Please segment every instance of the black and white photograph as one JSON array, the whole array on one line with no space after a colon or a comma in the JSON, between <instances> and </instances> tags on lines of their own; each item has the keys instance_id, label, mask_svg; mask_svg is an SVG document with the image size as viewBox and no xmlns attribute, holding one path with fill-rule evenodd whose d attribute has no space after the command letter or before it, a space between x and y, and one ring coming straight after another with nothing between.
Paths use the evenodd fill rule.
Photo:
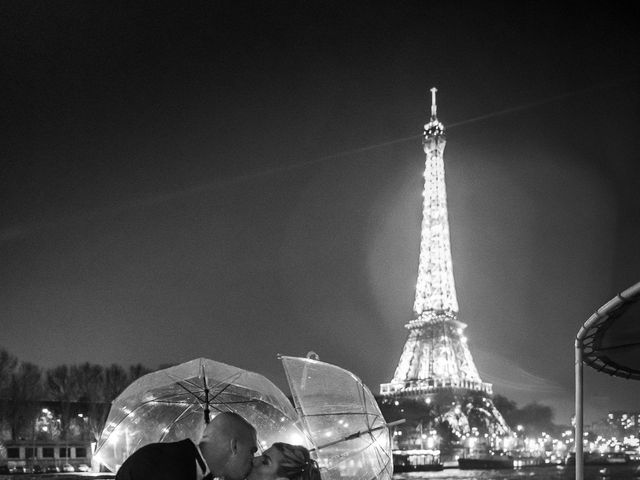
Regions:
<instances>
[{"instance_id":1,"label":"black and white photograph","mask_svg":"<svg viewBox=\"0 0 640 480\"><path fill-rule=\"evenodd\" d=\"M199 1L6 0L0 10L0 479L54 476L130 480L272 480L632 479L640 477L640 118L640 2L433 1L368 2L327 0Z\"/></svg>"}]
</instances>

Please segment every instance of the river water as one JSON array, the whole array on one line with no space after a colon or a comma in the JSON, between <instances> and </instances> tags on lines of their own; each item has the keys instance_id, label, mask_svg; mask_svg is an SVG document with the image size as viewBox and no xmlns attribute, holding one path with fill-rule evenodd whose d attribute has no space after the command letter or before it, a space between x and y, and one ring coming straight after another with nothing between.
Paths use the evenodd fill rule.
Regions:
<instances>
[{"instance_id":1,"label":"river water","mask_svg":"<svg viewBox=\"0 0 640 480\"><path fill-rule=\"evenodd\" d=\"M456 480L460 479L471 480L575 480L575 468L560 466L544 466L542 467L529 467L516 470L512 469L494 470L469 470L447 469L437 472L417 472L394 474L394 480ZM635 466L622 465L609 467L595 466L585 466L584 480L640 480L640 470Z\"/></svg>"},{"instance_id":2,"label":"river water","mask_svg":"<svg viewBox=\"0 0 640 480\"><path fill-rule=\"evenodd\" d=\"M437 472L415 472L394 474L393 480L575 480L575 469L571 467L557 466L545 466L543 467L526 467L521 469L483 470L469 470L447 469ZM585 466L584 480L640 480L640 471L638 465L619 465L605 468L601 466ZM0 480L114 480L114 474L86 474L40 474L0 475Z\"/></svg>"}]
</instances>

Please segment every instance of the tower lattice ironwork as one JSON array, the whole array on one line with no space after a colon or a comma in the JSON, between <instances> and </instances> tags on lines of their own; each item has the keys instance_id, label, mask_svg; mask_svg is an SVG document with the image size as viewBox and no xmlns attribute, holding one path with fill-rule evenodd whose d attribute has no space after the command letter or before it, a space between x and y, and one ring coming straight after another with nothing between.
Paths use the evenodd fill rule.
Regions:
<instances>
[{"instance_id":1,"label":"tower lattice ironwork","mask_svg":"<svg viewBox=\"0 0 640 480\"><path fill-rule=\"evenodd\" d=\"M446 142L443 124L437 119L436 88L431 88L432 100L430 121L424 126L423 146L426 156L419 264L412 319L404 326L410 331L392 381L381 385L382 396L406 397L431 401L440 392L448 392L458 398L465 394L476 392L483 396L484 406L495 427L494 431L509 431L506 423L491 401L492 385L482 381L475 365L464 334L466 324L458 320L458 308L452 264L443 155Z\"/></svg>"}]
</instances>

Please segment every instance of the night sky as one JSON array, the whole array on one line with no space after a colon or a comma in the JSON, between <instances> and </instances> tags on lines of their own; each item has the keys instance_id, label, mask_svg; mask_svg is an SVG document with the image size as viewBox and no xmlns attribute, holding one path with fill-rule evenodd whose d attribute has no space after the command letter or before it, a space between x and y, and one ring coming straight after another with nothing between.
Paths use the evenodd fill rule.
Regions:
<instances>
[{"instance_id":1,"label":"night sky","mask_svg":"<svg viewBox=\"0 0 640 480\"><path fill-rule=\"evenodd\" d=\"M599 306L640 279L640 3L586 5L590 2L396 2L288 1L257 2L21 1L3 2L0 18L0 129L0 344L19 358L45 367L81 362L158 365L206 357L262 373L287 391L277 353L304 356L309 350L358 374L374 392L392 377L408 332L402 326L411 319L418 263L424 159L419 135L429 116L431 86L438 87L438 115L448 133L445 155L454 272L462 322L467 322L469 345L483 380L494 383L494 391L523 404L536 400L555 407L557 423L569 423L573 398L573 340L580 326ZM614 409L640 409L640 384L584 370L587 421Z\"/></svg>"}]
</instances>

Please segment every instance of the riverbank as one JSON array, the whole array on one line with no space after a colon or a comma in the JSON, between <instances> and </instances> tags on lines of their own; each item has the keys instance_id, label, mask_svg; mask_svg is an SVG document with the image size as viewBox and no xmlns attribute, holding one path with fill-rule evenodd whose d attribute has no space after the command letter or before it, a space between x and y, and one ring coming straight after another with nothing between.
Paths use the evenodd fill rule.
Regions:
<instances>
[{"instance_id":1,"label":"riverbank","mask_svg":"<svg viewBox=\"0 0 640 480\"><path fill-rule=\"evenodd\" d=\"M417 472L394 474L394 480L522 480L575 480L575 468L561 465L556 466L546 465L544 466L531 466L515 469L487 470L463 470L450 468L435 472ZM639 480L640 476L636 465L617 465L608 467L596 466L585 466L584 480Z\"/></svg>"},{"instance_id":2,"label":"riverbank","mask_svg":"<svg viewBox=\"0 0 640 480\"><path fill-rule=\"evenodd\" d=\"M565 466L550 466L532 466L519 469L489 470L462 470L454 468L447 468L440 471L428 472L420 472L398 473L393 476L394 480L521 480L525 479L530 480L573 480L575 476L575 468ZM585 466L584 480L639 480L640 472L637 465L615 465L606 467L598 466ZM60 473L48 474L20 474L0 475L0 480L114 480L115 474L111 473Z\"/></svg>"}]
</instances>

